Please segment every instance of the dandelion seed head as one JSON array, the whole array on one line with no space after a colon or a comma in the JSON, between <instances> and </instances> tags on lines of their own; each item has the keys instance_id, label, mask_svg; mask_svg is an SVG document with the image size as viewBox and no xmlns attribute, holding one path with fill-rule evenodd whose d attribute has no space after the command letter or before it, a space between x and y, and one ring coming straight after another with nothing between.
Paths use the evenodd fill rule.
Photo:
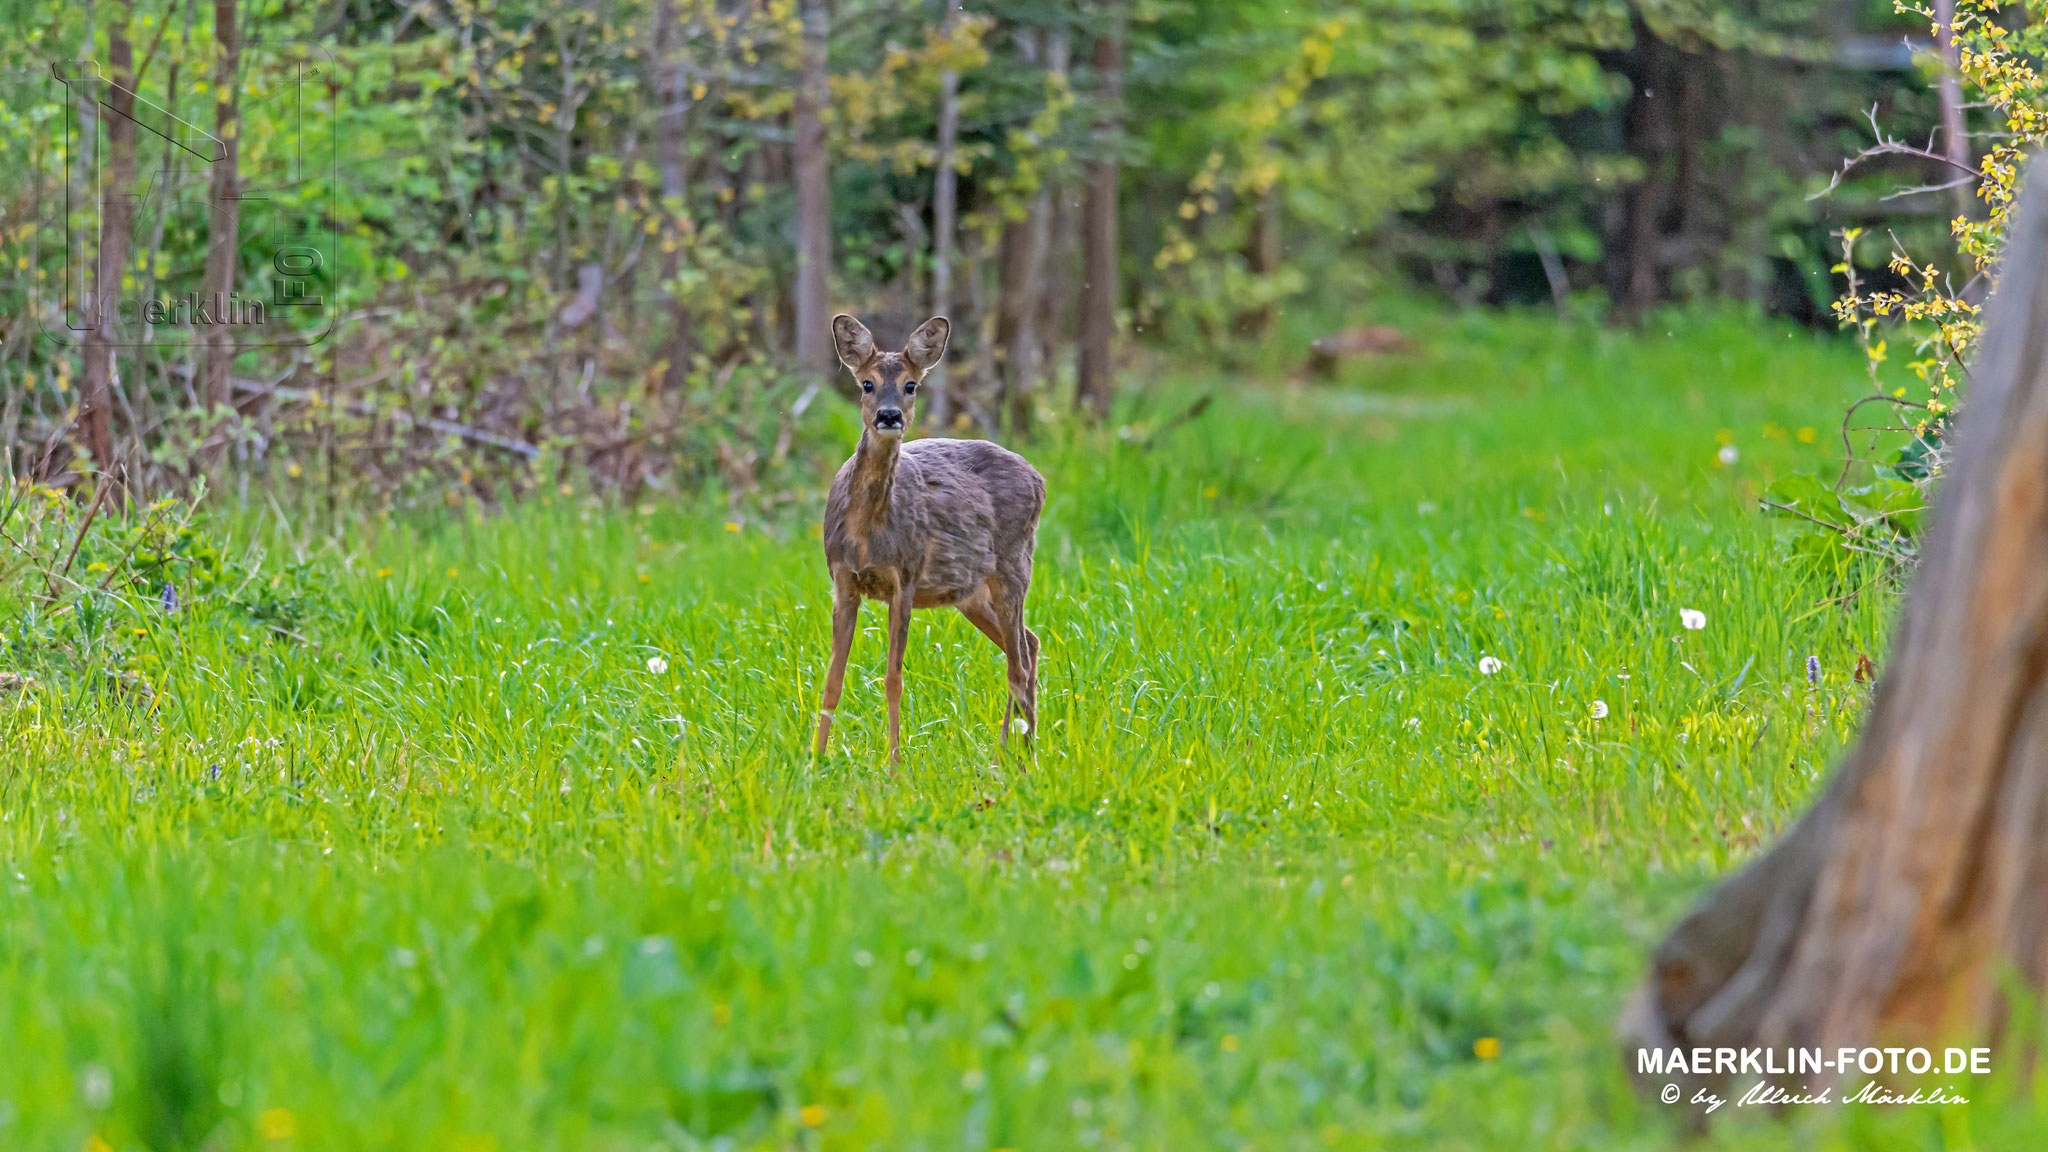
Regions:
<instances>
[{"instance_id":1,"label":"dandelion seed head","mask_svg":"<svg viewBox=\"0 0 2048 1152\"><path fill-rule=\"evenodd\" d=\"M1609 713L1608 705L1602 700L1595 699L1590 706L1591 719L1598 720L1606 718Z\"/></svg>"},{"instance_id":2,"label":"dandelion seed head","mask_svg":"<svg viewBox=\"0 0 2048 1152\"><path fill-rule=\"evenodd\" d=\"M646 666L649 673L657 676L665 674L668 670L669 665L665 658L659 655L648 658Z\"/></svg>"},{"instance_id":3,"label":"dandelion seed head","mask_svg":"<svg viewBox=\"0 0 2048 1152\"><path fill-rule=\"evenodd\" d=\"M1485 675L1492 675L1500 672L1504 664L1498 659L1490 655L1481 657L1478 663L1478 670Z\"/></svg>"},{"instance_id":4,"label":"dandelion seed head","mask_svg":"<svg viewBox=\"0 0 2048 1152\"><path fill-rule=\"evenodd\" d=\"M1703 630L1706 626L1706 617L1704 611L1688 608L1680 609L1681 624L1687 630Z\"/></svg>"}]
</instances>

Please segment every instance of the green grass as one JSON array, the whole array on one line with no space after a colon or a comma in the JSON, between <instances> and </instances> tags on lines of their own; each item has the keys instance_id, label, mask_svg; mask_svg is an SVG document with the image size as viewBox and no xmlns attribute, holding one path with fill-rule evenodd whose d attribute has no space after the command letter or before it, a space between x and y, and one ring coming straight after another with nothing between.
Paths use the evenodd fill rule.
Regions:
<instances>
[{"instance_id":1,"label":"green grass","mask_svg":"<svg viewBox=\"0 0 2048 1152\"><path fill-rule=\"evenodd\" d=\"M314 607L287 637L200 600L169 619L140 606L131 662L157 686L150 706L60 675L0 706L0 1148L500 1149L1647 1148L1677 1140L1679 1114L1631 1093L1611 1029L1652 943L1712 877L1747 858L1804 805L1859 720L1858 653L1881 654L1897 592L1883 579L1801 565L1755 498L1774 476L1819 466L1862 368L1851 346L1730 317L1688 314L1639 337L1510 317L1428 320L1424 356L1362 367L1332 387L1180 372L1138 398L1123 433L1058 430L1030 451L1051 485L1029 616L1043 639L1040 740L1028 772L999 767L1000 656L955 613L920 614L912 632L902 769L887 772L879 608L865 614L830 759L806 754L827 648L827 586L810 513L727 528L720 500L612 508L569 494L495 514L357 527L337 542L304 523L263 522L259 581L297 557ZM1939 1113L1806 1112L1718 1124L1712 1140L1736 1147L1953 1147L2041 1124L2029 1106L1981 1104ZM1211 410L1155 440L1151 433L1204 392ZM32 610L16 589L0 623Z\"/></svg>"}]
</instances>

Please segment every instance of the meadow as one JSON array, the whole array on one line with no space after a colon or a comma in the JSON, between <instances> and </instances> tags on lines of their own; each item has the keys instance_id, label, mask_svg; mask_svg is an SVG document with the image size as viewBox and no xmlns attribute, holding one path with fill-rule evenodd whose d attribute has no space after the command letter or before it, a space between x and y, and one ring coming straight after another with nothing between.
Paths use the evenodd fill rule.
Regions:
<instances>
[{"instance_id":1,"label":"meadow","mask_svg":"<svg viewBox=\"0 0 2048 1152\"><path fill-rule=\"evenodd\" d=\"M1899 584L1878 565L1816 562L1757 501L1771 479L1838 460L1837 425L1864 372L1853 344L1728 313L1679 313L1632 333L1520 316L1418 316L1419 353L1356 364L1330 384L1265 370L1168 366L1150 374L1111 428L1053 425L1029 451L1051 487L1029 616L1043 639L1040 731L1028 762L1001 758L1001 657L955 612L919 614L908 659L904 765L888 770L879 607L865 612L830 757L808 755L827 647L828 590L811 505L777 518L735 517L715 495L608 503L571 487L510 507L350 520L336 533L311 514L217 511L209 529L244 573L234 592L104 602L87 622L41 618L29 584L0 589L0 668L30 668L51 636L131 680L47 671L0 701L0 1148L40 1150L1013 1149L1644 1149L1679 1142L1685 1114L1634 1093L1613 1024L1657 937L1715 876L1749 858L1812 797L1868 703L1858 658L1881 661ZM1716 1117L1713 1148L2028 1147L2048 1119L1989 1085L1976 1104L1890 1113L1844 1109ZM253 587L289 618L240 612ZM851 449L851 414L817 415Z\"/></svg>"}]
</instances>

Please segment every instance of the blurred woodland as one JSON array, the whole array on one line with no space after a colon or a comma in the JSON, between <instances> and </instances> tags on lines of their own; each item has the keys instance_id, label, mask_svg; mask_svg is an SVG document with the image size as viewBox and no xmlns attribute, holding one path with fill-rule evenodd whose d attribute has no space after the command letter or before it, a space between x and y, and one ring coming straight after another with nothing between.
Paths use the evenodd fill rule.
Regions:
<instances>
[{"instance_id":1,"label":"blurred woodland","mask_svg":"<svg viewBox=\"0 0 2048 1152\"><path fill-rule=\"evenodd\" d=\"M818 464L845 452L826 320L854 310L888 341L934 312L955 318L955 346L920 423L1022 441L1043 421L1110 415L1120 370L1145 347L1286 371L1316 335L1373 323L1374 298L1420 289L1454 306L1531 306L1631 323L1662 304L1719 298L1833 328L1840 229L1889 230L1901 243L1946 253L1951 216L1969 213L1972 115L1930 30L1942 13L1895 12L1891 0L1095 0L0 0L0 137L14 162L0 168L0 439L10 474L89 493L296 485L335 501L459 503L572 484L623 495L712 487L748 516L815 495ZM1881 245L1866 244L1865 290L1897 278ZM1911 142L1832 178L1881 134Z\"/></svg>"}]
</instances>

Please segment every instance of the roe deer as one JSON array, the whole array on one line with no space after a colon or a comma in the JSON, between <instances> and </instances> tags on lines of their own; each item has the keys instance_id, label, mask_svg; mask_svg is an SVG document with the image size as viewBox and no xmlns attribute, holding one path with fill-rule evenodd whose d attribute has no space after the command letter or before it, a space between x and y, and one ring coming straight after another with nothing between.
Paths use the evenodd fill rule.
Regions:
<instances>
[{"instance_id":1,"label":"roe deer","mask_svg":"<svg viewBox=\"0 0 2048 1152\"><path fill-rule=\"evenodd\" d=\"M912 334L902 352L879 352L870 331L851 315L840 314L832 322L835 350L861 386L862 435L854 454L837 472L824 512L823 545L834 588L833 646L816 736L816 754L825 753L863 597L887 603L889 643L885 681L892 762L900 762L900 705L903 663L913 609L954 606L1006 654L1011 718L1021 718L1027 740L1034 729L1039 639L1024 623L1024 606L1031 579L1036 528L1044 505L1045 482L1021 456L986 441L936 438L905 442L918 384L945 352L951 328L946 317L931 317Z\"/></svg>"}]
</instances>

